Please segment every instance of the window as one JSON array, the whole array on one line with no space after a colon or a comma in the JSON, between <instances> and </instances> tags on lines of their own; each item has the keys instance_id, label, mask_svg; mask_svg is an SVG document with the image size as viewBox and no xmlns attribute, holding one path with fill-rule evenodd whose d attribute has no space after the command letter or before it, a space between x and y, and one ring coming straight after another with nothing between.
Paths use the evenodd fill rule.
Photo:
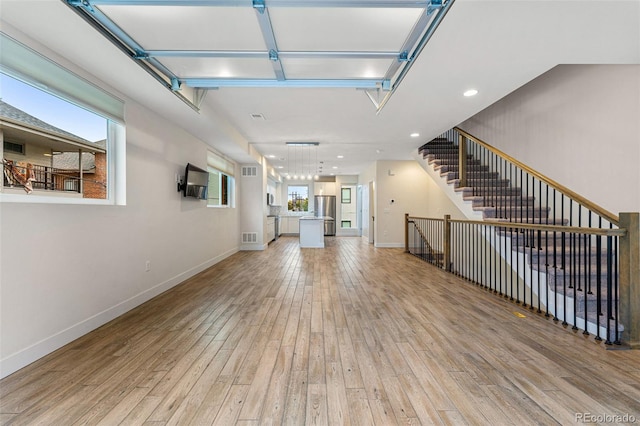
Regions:
<instances>
[{"instance_id":1,"label":"window","mask_svg":"<svg viewBox=\"0 0 640 426\"><path fill-rule=\"evenodd\" d=\"M65 179L64 182L64 190L67 191L78 191L78 187L77 182L79 182L75 179Z\"/></svg>"},{"instance_id":2,"label":"window","mask_svg":"<svg viewBox=\"0 0 640 426\"><path fill-rule=\"evenodd\" d=\"M4 141L3 146L4 152L7 153L9 152L24 155L25 153L25 149L24 144L14 143L12 142Z\"/></svg>"},{"instance_id":3,"label":"window","mask_svg":"<svg viewBox=\"0 0 640 426\"><path fill-rule=\"evenodd\" d=\"M343 187L341 190L341 203L346 204L352 203L351 202L351 188L349 187Z\"/></svg>"},{"instance_id":4,"label":"window","mask_svg":"<svg viewBox=\"0 0 640 426\"><path fill-rule=\"evenodd\" d=\"M308 211L309 199L309 187L306 185L300 185L296 186L292 185L287 188L288 198L288 211Z\"/></svg>"},{"instance_id":5,"label":"window","mask_svg":"<svg viewBox=\"0 0 640 426\"><path fill-rule=\"evenodd\" d=\"M207 205L213 207L235 207L235 183L234 174L235 164L222 156L210 151L208 154L208 165L209 179L207 193Z\"/></svg>"},{"instance_id":6,"label":"window","mask_svg":"<svg viewBox=\"0 0 640 426\"><path fill-rule=\"evenodd\" d=\"M3 92L0 101L0 116L10 118L13 126L4 132L5 139L0 156L3 160L3 184L0 188L0 200L11 202L25 202L28 195L30 202L125 204L125 159L124 154L125 142L123 102L94 85L1 32L0 35L0 86ZM33 178L24 180L25 172Z\"/></svg>"},{"instance_id":7,"label":"window","mask_svg":"<svg viewBox=\"0 0 640 426\"><path fill-rule=\"evenodd\" d=\"M351 221L349 220L342 220L341 223L341 227L344 228L351 228Z\"/></svg>"}]
</instances>

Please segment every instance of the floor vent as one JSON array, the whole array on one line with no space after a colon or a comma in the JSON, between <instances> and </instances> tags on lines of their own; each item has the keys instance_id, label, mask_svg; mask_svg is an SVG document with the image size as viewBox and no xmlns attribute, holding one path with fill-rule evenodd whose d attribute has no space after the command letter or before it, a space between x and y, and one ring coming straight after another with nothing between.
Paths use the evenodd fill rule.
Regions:
<instances>
[{"instance_id":1,"label":"floor vent","mask_svg":"<svg viewBox=\"0 0 640 426\"><path fill-rule=\"evenodd\" d=\"M257 166L242 166L242 170L241 173L243 177L256 177L257 175Z\"/></svg>"},{"instance_id":2,"label":"floor vent","mask_svg":"<svg viewBox=\"0 0 640 426\"><path fill-rule=\"evenodd\" d=\"M253 243L257 242L257 233L255 232L243 232L242 235L242 242L245 243Z\"/></svg>"}]
</instances>

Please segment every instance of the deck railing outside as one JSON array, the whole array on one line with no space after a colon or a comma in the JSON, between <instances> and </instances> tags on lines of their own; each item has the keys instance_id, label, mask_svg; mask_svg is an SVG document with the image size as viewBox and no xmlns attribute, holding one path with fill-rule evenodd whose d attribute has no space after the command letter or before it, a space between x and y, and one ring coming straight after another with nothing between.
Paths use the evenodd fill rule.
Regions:
<instances>
[{"instance_id":1,"label":"deck railing outside","mask_svg":"<svg viewBox=\"0 0 640 426\"><path fill-rule=\"evenodd\" d=\"M12 173L12 169L25 176L29 173L33 179L30 184L32 189L82 193L83 183L89 182L103 185L105 184L85 177L80 177L78 170L70 170L38 165L30 165L27 171L27 166L21 165L8 165L3 162L3 186L7 187L20 186L24 186L15 177Z\"/></svg>"}]
</instances>

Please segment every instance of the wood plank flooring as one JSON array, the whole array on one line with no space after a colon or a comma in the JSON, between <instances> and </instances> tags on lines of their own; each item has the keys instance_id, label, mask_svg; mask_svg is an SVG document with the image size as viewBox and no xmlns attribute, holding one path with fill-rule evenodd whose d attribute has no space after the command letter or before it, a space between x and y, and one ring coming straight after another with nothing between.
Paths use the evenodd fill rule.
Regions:
<instances>
[{"instance_id":1,"label":"wood plank flooring","mask_svg":"<svg viewBox=\"0 0 640 426\"><path fill-rule=\"evenodd\" d=\"M0 381L0 425L233 425L283 424L336 425L457 424L483 425L574 424L589 414L620 423L626 414L640 422L640 351L612 351L541 316L457 278L396 249L376 249L359 238L328 238L326 249L299 249L297 238L284 237L271 244L265 252L241 252L29 366Z\"/></svg>"}]
</instances>

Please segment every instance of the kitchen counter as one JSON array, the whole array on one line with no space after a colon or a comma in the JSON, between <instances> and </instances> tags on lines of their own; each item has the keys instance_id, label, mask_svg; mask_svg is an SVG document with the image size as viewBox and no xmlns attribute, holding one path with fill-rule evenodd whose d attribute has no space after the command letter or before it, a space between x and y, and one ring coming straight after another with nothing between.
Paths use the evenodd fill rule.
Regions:
<instances>
[{"instance_id":1,"label":"kitchen counter","mask_svg":"<svg viewBox=\"0 0 640 426\"><path fill-rule=\"evenodd\" d=\"M322 217L305 216L300 218L300 248L324 248L324 218Z\"/></svg>"}]
</instances>

